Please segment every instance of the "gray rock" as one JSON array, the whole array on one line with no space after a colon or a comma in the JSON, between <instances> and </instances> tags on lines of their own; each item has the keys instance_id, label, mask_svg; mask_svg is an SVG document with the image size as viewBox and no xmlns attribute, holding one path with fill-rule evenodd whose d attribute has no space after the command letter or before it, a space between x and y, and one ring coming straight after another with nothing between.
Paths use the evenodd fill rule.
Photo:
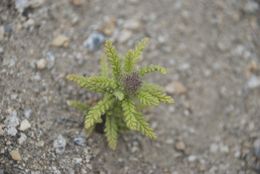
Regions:
<instances>
[{"instance_id":1,"label":"gray rock","mask_svg":"<svg viewBox=\"0 0 260 174\"><path fill-rule=\"evenodd\" d=\"M254 13L258 11L259 7L258 3L256 1L252 0L248 0L244 6L243 10L248 13Z\"/></svg>"},{"instance_id":2,"label":"gray rock","mask_svg":"<svg viewBox=\"0 0 260 174\"><path fill-rule=\"evenodd\" d=\"M16 128L19 124L19 120L17 116L17 112L15 111L14 111L6 118L5 123L5 128L7 135L14 136L17 134L17 130Z\"/></svg>"},{"instance_id":3,"label":"gray rock","mask_svg":"<svg viewBox=\"0 0 260 174\"><path fill-rule=\"evenodd\" d=\"M105 39L104 35L98 32L93 32L84 42L83 44L85 48L86 47L89 51L93 52L91 51L95 51L99 49L104 41L105 41Z\"/></svg>"},{"instance_id":4,"label":"gray rock","mask_svg":"<svg viewBox=\"0 0 260 174\"><path fill-rule=\"evenodd\" d=\"M66 144L66 139L61 135L60 134L57 138L57 139L54 140L53 145L54 148L56 153L59 154L63 154L65 150Z\"/></svg>"},{"instance_id":5,"label":"gray rock","mask_svg":"<svg viewBox=\"0 0 260 174\"><path fill-rule=\"evenodd\" d=\"M25 109L24 111L24 115L26 118L30 118L32 114L32 110L30 109Z\"/></svg>"},{"instance_id":6,"label":"gray rock","mask_svg":"<svg viewBox=\"0 0 260 174\"><path fill-rule=\"evenodd\" d=\"M29 7L29 1L27 0L15 0L15 8L19 11L17 12L23 13L24 9L28 7Z\"/></svg>"},{"instance_id":7,"label":"gray rock","mask_svg":"<svg viewBox=\"0 0 260 174\"><path fill-rule=\"evenodd\" d=\"M4 174L4 170L2 169L0 169L0 174Z\"/></svg>"},{"instance_id":8,"label":"gray rock","mask_svg":"<svg viewBox=\"0 0 260 174\"><path fill-rule=\"evenodd\" d=\"M42 70L46 68L47 64L47 60L42 58L43 59L41 59L36 62L36 66L38 70Z\"/></svg>"},{"instance_id":9,"label":"gray rock","mask_svg":"<svg viewBox=\"0 0 260 174\"><path fill-rule=\"evenodd\" d=\"M75 140L73 140L75 144L80 146L84 146L86 142L86 139L84 137L80 136L75 138L73 139Z\"/></svg>"},{"instance_id":10,"label":"gray rock","mask_svg":"<svg viewBox=\"0 0 260 174\"><path fill-rule=\"evenodd\" d=\"M28 19L23 25L24 28L34 28L32 27L36 24L35 23L33 19Z\"/></svg>"},{"instance_id":11,"label":"gray rock","mask_svg":"<svg viewBox=\"0 0 260 174\"><path fill-rule=\"evenodd\" d=\"M19 140L18 138L18 143L21 145L22 144L26 141L27 137L24 133L21 133Z\"/></svg>"},{"instance_id":12,"label":"gray rock","mask_svg":"<svg viewBox=\"0 0 260 174\"><path fill-rule=\"evenodd\" d=\"M189 163L190 162L195 162L193 161L197 160L197 156L193 155L190 155L188 158Z\"/></svg>"},{"instance_id":13,"label":"gray rock","mask_svg":"<svg viewBox=\"0 0 260 174\"><path fill-rule=\"evenodd\" d=\"M24 131L30 128L31 126L30 122L26 119L25 119L21 121L19 129L20 131Z\"/></svg>"},{"instance_id":14,"label":"gray rock","mask_svg":"<svg viewBox=\"0 0 260 174\"><path fill-rule=\"evenodd\" d=\"M47 63L47 68L50 69L54 66L55 62L55 58L56 59L52 52L48 52L47 55L47 59L46 57Z\"/></svg>"},{"instance_id":15,"label":"gray rock","mask_svg":"<svg viewBox=\"0 0 260 174\"><path fill-rule=\"evenodd\" d=\"M46 0L15 0L15 7L19 13L23 13L25 9L29 7L36 8L41 6L45 1Z\"/></svg>"},{"instance_id":16,"label":"gray rock","mask_svg":"<svg viewBox=\"0 0 260 174\"><path fill-rule=\"evenodd\" d=\"M3 54L4 52L4 48L2 47L0 47L0 54ZM1 39L0 38L0 40L1 40Z\"/></svg>"},{"instance_id":17,"label":"gray rock","mask_svg":"<svg viewBox=\"0 0 260 174\"><path fill-rule=\"evenodd\" d=\"M124 25L125 30L126 29L133 30L135 31L140 29L142 25L140 21L141 20L135 19L129 19L131 20L127 20Z\"/></svg>"},{"instance_id":18,"label":"gray rock","mask_svg":"<svg viewBox=\"0 0 260 174\"><path fill-rule=\"evenodd\" d=\"M120 43L124 43L130 39L133 33L129 30L122 30L119 34L117 38L118 42Z\"/></svg>"},{"instance_id":19,"label":"gray rock","mask_svg":"<svg viewBox=\"0 0 260 174\"><path fill-rule=\"evenodd\" d=\"M253 74L249 80L248 80L247 84L246 84L249 89L254 89L260 87L260 78L254 75Z\"/></svg>"},{"instance_id":20,"label":"gray rock","mask_svg":"<svg viewBox=\"0 0 260 174\"><path fill-rule=\"evenodd\" d=\"M260 138L259 138L255 140L254 145L254 153L257 158L260 159Z\"/></svg>"}]
</instances>

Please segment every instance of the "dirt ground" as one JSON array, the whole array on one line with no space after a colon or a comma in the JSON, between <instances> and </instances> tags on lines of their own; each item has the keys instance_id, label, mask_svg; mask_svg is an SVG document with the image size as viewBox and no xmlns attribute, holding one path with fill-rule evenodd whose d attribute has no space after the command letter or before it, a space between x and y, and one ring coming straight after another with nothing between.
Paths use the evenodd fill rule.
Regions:
<instances>
[{"instance_id":1,"label":"dirt ground","mask_svg":"<svg viewBox=\"0 0 260 174\"><path fill-rule=\"evenodd\" d=\"M147 0L61 0L57 1L45 0L0 0L0 174L140 174L249 174L260 173L260 15L260 2L256 0ZM146 117L158 136L157 141L152 141L135 132L128 133L120 137L117 149L113 151L108 148L104 136L96 133L86 139L82 126L83 114L67 106L67 99L92 100L95 95L76 86L65 79L66 74L73 73L90 75L98 72L98 63L103 47L92 48L83 43L94 34L98 34L103 39L111 39L122 54L136 42L144 37L150 37L150 43L143 56L141 64L158 64L168 67L169 73L164 76L157 74L147 77L147 81L152 81L164 86L168 93L174 97L176 105L163 105L146 111Z\"/></svg>"}]
</instances>

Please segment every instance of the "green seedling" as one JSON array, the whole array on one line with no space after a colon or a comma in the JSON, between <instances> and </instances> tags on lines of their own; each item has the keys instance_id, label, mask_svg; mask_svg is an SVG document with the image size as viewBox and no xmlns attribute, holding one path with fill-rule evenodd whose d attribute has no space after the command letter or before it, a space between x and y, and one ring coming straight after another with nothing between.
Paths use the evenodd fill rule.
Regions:
<instances>
[{"instance_id":1,"label":"green seedling","mask_svg":"<svg viewBox=\"0 0 260 174\"><path fill-rule=\"evenodd\" d=\"M104 132L110 148L115 149L117 145L118 135L124 131L129 130L139 131L146 136L152 139L156 139L156 135L145 119L141 111L145 107L158 105L161 103L165 103L169 104L175 101L163 91L163 88L157 85L150 83L144 81L144 76L149 73L156 72L164 74L167 72L166 68L157 65L153 65L137 68L136 63L139 61L143 51L148 42L148 39L144 39L136 45L134 49L129 50L124 56L120 56L110 40L105 42L105 56L102 57L100 63L100 73L95 76L86 77L81 75L73 74L68 75L66 78L78 84L80 87L85 88L93 92L100 93L102 94L102 99L97 102L94 106L90 107L85 104L78 101L71 101L70 105L84 112L85 115L84 126L88 133L93 131L98 125L103 124L104 126Z\"/></svg>"}]
</instances>

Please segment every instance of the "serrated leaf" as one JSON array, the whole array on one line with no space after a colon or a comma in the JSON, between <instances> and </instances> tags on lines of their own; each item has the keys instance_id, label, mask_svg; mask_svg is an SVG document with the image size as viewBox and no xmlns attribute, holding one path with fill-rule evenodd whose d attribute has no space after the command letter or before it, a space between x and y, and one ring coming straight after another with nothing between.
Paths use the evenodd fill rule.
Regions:
<instances>
[{"instance_id":1,"label":"serrated leaf","mask_svg":"<svg viewBox=\"0 0 260 174\"><path fill-rule=\"evenodd\" d=\"M90 109L85 118L85 128L88 129L95 125L97 123L101 123L102 121L101 117L112 105L114 101L112 96L108 95L107 95L93 107L91 108Z\"/></svg>"},{"instance_id":2,"label":"serrated leaf","mask_svg":"<svg viewBox=\"0 0 260 174\"><path fill-rule=\"evenodd\" d=\"M79 75L71 74L67 76L67 79L73 81L79 85L80 87L89 89L90 90L96 92L101 92L103 93L108 91L111 89L115 89L117 86L116 82L113 80L103 76L96 76L86 77Z\"/></svg>"},{"instance_id":3,"label":"serrated leaf","mask_svg":"<svg viewBox=\"0 0 260 174\"><path fill-rule=\"evenodd\" d=\"M90 107L86 104L76 100L70 100L69 102L68 100L68 105L74 108L84 112L88 110L89 108Z\"/></svg>"},{"instance_id":4,"label":"serrated leaf","mask_svg":"<svg viewBox=\"0 0 260 174\"><path fill-rule=\"evenodd\" d=\"M146 38L144 39L137 44L134 50L131 49L126 53L124 61L124 70L128 73L132 72L134 68L135 65L140 58L142 53L148 42L148 38Z\"/></svg>"},{"instance_id":5,"label":"serrated leaf","mask_svg":"<svg viewBox=\"0 0 260 174\"><path fill-rule=\"evenodd\" d=\"M116 121L115 117L114 117L110 115L111 116L107 116L106 120L105 129L105 134L107 138L108 143L110 148L114 150L116 149L118 136L118 125Z\"/></svg>"},{"instance_id":6,"label":"serrated leaf","mask_svg":"<svg viewBox=\"0 0 260 174\"><path fill-rule=\"evenodd\" d=\"M105 53L108 58L108 60L112 67L112 71L115 79L118 79L120 77L121 73L121 61L118 53L114 47L113 46L112 41L106 41L105 46Z\"/></svg>"},{"instance_id":7,"label":"serrated leaf","mask_svg":"<svg viewBox=\"0 0 260 174\"><path fill-rule=\"evenodd\" d=\"M140 68L139 73L140 76L144 76L146 74L154 72L158 72L162 74L166 74L167 73L167 69L161 66L157 65L150 65L148 66L147 66Z\"/></svg>"}]
</instances>

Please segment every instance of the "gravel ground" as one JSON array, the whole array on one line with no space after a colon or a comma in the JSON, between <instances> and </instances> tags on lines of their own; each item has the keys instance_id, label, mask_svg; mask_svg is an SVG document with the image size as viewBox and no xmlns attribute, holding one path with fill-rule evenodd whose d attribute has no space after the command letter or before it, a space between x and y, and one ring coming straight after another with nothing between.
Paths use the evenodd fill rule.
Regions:
<instances>
[{"instance_id":1,"label":"gravel ground","mask_svg":"<svg viewBox=\"0 0 260 174\"><path fill-rule=\"evenodd\" d=\"M215 174L254 174L260 173L260 32L260 0L219 0L215 1L199 0L151 0L147 1L135 0L62 0L58 1L44 0L0 0L0 151L0 174L108 174L194 174L198 173ZM67 99L94 100L97 96L84 90L65 80L65 76L70 73L76 73L90 75L97 72L99 58L102 53L102 44L105 39L111 39L122 53L144 37L150 37L151 41L143 56L141 64L162 64L170 70L166 76L156 75L147 77L147 79L165 86L167 92L175 98L176 105L163 105L146 111L146 116L158 136L158 141L152 141L136 133L128 133L120 137L117 150L113 151L108 148L104 136L96 133L86 139L82 126L82 114L68 107Z\"/></svg>"}]
</instances>

